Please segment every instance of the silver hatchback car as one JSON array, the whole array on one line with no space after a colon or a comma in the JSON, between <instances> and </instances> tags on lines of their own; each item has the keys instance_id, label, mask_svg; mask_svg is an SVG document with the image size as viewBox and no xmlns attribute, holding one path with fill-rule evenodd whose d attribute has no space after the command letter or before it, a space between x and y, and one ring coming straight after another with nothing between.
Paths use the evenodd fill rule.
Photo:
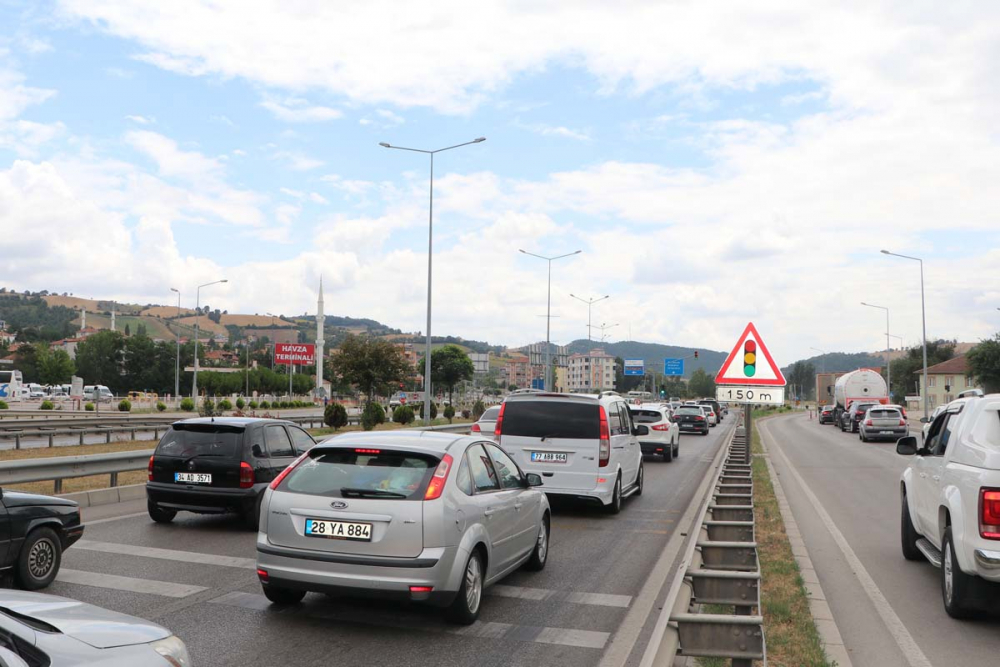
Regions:
<instances>
[{"instance_id":1,"label":"silver hatchback car","mask_svg":"<svg viewBox=\"0 0 1000 667\"><path fill-rule=\"evenodd\" d=\"M549 551L550 509L538 475L525 475L502 449L481 437L409 430L343 434L316 445L276 478L263 498L257 545L257 572L266 598L279 605L299 602L307 591L413 600L446 607L449 620L469 625L478 618L484 589L520 567L541 571Z\"/></svg>"}]
</instances>

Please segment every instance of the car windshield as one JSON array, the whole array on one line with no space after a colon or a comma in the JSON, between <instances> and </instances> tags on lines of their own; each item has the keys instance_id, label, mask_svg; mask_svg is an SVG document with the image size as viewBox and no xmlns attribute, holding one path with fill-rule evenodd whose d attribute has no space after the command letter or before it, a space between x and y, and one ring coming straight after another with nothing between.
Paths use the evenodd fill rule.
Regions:
<instances>
[{"instance_id":1,"label":"car windshield","mask_svg":"<svg viewBox=\"0 0 1000 667\"><path fill-rule=\"evenodd\" d=\"M495 421L499 413L500 409L499 407L491 407L482 414L479 420L488 421Z\"/></svg>"},{"instance_id":2,"label":"car windshield","mask_svg":"<svg viewBox=\"0 0 1000 667\"><path fill-rule=\"evenodd\" d=\"M687 406L682 406L676 410L676 414L681 415L703 415L701 407Z\"/></svg>"},{"instance_id":3,"label":"car windshield","mask_svg":"<svg viewBox=\"0 0 1000 667\"><path fill-rule=\"evenodd\" d=\"M189 424L179 423L173 425L163 436L156 448L154 455L187 458L206 456L225 458L233 458L238 451L244 431L244 427L221 424Z\"/></svg>"},{"instance_id":4,"label":"car windshield","mask_svg":"<svg viewBox=\"0 0 1000 667\"><path fill-rule=\"evenodd\" d=\"M504 407L502 429L503 436L517 436L537 438L600 439L599 405L595 402L556 401L555 400L533 400L511 401Z\"/></svg>"},{"instance_id":5,"label":"car windshield","mask_svg":"<svg viewBox=\"0 0 1000 667\"><path fill-rule=\"evenodd\" d=\"M875 419L900 419L901 416L898 410L892 409L871 409L868 413L869 417Z\"/></svg>"},{"instance_id":6,"label":"car windshield","mask_svg":"<svg viewBox=\"0 0 1000 667\"><path fill-rule=\"evenodd\" d=\"M653 410L643 410L631 408L630 410L633 418L633 421L638 424L647 424L656 423L664 420L663 416L659 411Z\"/></svg>"},{"instance_id":7,"label":"car windshield","mask_svg":"<svg viewBox=\"0 0 1000 667\"><path fill-rule=\"evenodd\" d=\"M427 485L440 460L422 453L383 450L376 447L352 448L320 448L311 450L308 458L290 472L278 488L279 491L312 495L349 498L373 498L394 500L418 500L423 498Z\"/></svg>"}]
</instances>

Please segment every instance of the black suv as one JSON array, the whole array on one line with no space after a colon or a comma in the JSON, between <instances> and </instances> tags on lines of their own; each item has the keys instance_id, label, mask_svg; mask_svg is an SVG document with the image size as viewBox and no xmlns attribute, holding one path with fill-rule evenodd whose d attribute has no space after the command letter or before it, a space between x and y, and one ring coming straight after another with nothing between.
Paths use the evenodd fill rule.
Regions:
<instances>
[{"instance_id":1,"label":"black suv","mask_svg":"<svg viewBox=\"0 0 1000 667\"><path fill-rule=\"evenodd\" d=\"M198 418L175 422L161 439L149 461L148 480L146 487L148 513L154 521L164 523L172 521L178 511L213 514L234 513L241 515L249 528L256 530L259 518L260 499L270 482L299 456L316 444L312 437L299 426L285 420L247 418Z\"/></svg>"},{"instance_id":2,"label":"black suv","mask_svg":"<svg viewBox=\"0 0 1000 667\"><path fill-rule=\"evenodd\" d=\"M18 585L25 589L34 590L46 587L54 580L58 572L63 551L80 539L84 529L82 525L79 505L74 501L62 498L0 489L0 579L7 579L12 574Z\"/></svg>"},{"instance_id":3,"label":"black suv","mask_svg":"<svg viewBox=\"0 0 1000 667\"><path fill-rule=\"evenodd\" d=\"M842 431L858 432L860 423L863 419L868 409L879 404L877 403L854 401L848 410L842 413L839 426Z\"/></svg>"}]
</instances>

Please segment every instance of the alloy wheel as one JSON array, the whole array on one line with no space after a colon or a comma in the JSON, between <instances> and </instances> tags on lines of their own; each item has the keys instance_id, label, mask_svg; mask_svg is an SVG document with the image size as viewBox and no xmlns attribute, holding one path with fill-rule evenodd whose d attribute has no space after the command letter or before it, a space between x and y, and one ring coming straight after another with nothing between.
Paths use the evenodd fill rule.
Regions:
<instances>
[{"instance_id":1,"label":"alloy wheel","mask_svg":"<svg viewBox=\"0 0 1000 667\"><path fill-rule=\"evenodd\" d=\"M466 572L466 601L469 612L475 614L478 610L481 601L482 591L482 576L480 562L478 557L473 556L469 561Z\"/></svg>"},{"instance_id":2,"label":"alloy wheel","mask_svg":"<svg viewBox=\"0 0 1000 667\"><path fill-rule=\"evenodd\" d=\"M28 555L28 570L32 577L39 579L44 579L50 572L55 562L55 547L49 539L44 538L37 541L32 547Z\"/></svg>"}]
</instances>

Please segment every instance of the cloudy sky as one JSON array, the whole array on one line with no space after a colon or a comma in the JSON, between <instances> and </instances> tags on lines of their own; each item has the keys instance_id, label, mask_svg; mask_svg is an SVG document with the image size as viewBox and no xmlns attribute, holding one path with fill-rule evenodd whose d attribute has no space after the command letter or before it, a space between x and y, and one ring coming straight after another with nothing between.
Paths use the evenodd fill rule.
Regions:
<instances>
[{"instance_id":1,"label":"cloudy sky","mask_svg":"<svg viewBox=\"0 0 1000 667\"><path fill-rule=\"evenodd\" d=\"M328 313L373 318L408 331L425 329L428 159L421 154L379 148L379 142L434 149L484 136L488 141L438 155L435 180L434 331L514 345L545 337L545 263L517 252L582 254L553 264L553 340L561 343L586 336L586 307L568 296L613 295L594 309L594 323L618 324L611 336L724 350L752 319L781 364L814 354L809 348L860 352L884 345L884 315L858 305L861 300L890 306L893 332L912 345L921 335L918 263L879 254L881 248L925 258L929 335L975 340L1000 329L1000 5L991 2L765 1L390 2L127 0L0 1L0 284L138 302L171 302L170 286L179 287L191 307L196 284L226 277L230 283L207 289L202 301L235 312L312 313L319 276L325 277Z\"/></svg>"}]
</instances>

